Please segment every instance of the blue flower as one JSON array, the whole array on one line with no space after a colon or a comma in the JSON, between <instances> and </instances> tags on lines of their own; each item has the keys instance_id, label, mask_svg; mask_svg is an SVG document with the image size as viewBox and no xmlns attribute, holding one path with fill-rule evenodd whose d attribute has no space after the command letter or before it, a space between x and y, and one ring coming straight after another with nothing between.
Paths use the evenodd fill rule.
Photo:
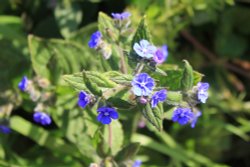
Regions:
<instances>
[{"instance_id":1,"label":"blue flower","mask_svg":"<svg viewBox=\"0 0 250 167\"><path fill-rule=\"evenodd\" d=\"M142 161L140 160L135 160L135 161L132 166L133 167L140 167L142 163Z\"/></svg>"},{"instance_id":2,"label":"blue flower","mask_svg":"<svg viewBox=\"0 0 250 167\"><path fill-rule=\"evenodd\" d=\"M122 20L126 19L132 15L128 12L124 12L122 13L113 13L111 14L114 19L118 20Z\"/></svg>"},{"instance_id":3,"label":"blue flower","mask_svg":"<svg viewBox=\"0 0 250 167\"><path fill-rule=\"evenodd\" d=\"M154 57L154 55L157 50L157 48L151 44L146 40L142 39L144 40L142 40L138 43L135 43L133 47L134 51L141 57L149 59L150 58Z\"/></svg>"},{"instance_id":4,"label":"blue flower","mask_svg":"<svg viewBox=\"0 0 250 167\"><path fill-rule=\"evenodd\" d=\"M194 116L192 120L191 121L191 127L194 128L196 124L198 117L199 117L203 114L199 111L195 113L194 112Z\"/></svg>"},{"instance_id":5,"label":"blue flower","mask_svg":"<svg viewBox=\"0 0 250 167\"><path fill-rule=\"evenodd\" d=\"M43 125L47 125L51 124L52 121L49 115L45 113L41 112L35 112L33 115L33 119L34 121Z\"/></svg>"},{"instance_id":6,"label":"blue flower","mask_svg":"<svg viewBox=\"0 0 250 167\"><path fill-rule=\"evenodd\" d=\"M184 125L186 124L193 119L194 115L190 108L179 108L175 109L173 114L172 119L174 122L178 122L179 124Z\"/></svg>"},{"instance_id":7,"label":"blue flower","mask_svg":"<svg viewBox=\"0 0 250 167\"><path fill-rule=\"evenodd\" d=\"M143 73L136 75L133 80L131 84L132 84L132 90L135 95L140 96L149 96L151 94L154 87L155 86L154 81L147 73Z\"/></svg>"},{"instance_id":8,"label":"blue flower","mask_svg":"<svg viewBox=\"0 0 250 167\"><path fill-rule=\"evenodd\" d=\"M27 89L28 85L28 79L25 75L19 83L18 86L21 91L25 91Z\"/></svg>"},{"instance_id":9,"label":"blue flower","mask_svg":"<svg viewBox=\"0 0 250 167\"><path fill-rule=\"evenodd\" d=\"M154 55L153 59L157 64L161 64L162 63L167 59L168 53L168 49L166 45L164 45L160 48L158 48Z\"/></svg>"},{"instance_id":10,"label":"blue flower","mask_svg":"<svg viewBox=\"0 0 250 167\"><path fill-rule=\"evenodd\" d=\"M102 35L100 31L96 31L96 32L92 34L89 42L88 43L88 44L90 48L95 48L99 46L97 45L99 45L101 41Z\"/></svg>"},{"instance_id":11,"label":"blue flower","mask_svg":"<svg viewBox=\"0 0 250 167\"><path fill-rule=\"evenodd\" d=\"M109 107L100 107L100 109L99 107L97 111L98 113L97 120L103 124L110 124L112 120L111 119L111 118L115 120L118 119L119 116L117 111L113 108Z\"/></svg>"},{"instance_id":12,"label":"blue flower","mask_svg":"<svg viewBox=\"0 0 250 167\"><path fill-rule=\"evenodd\" d=\"M86 106L90 101L90 97L86 92L82 91L79 93L78 100L78 105L83 108L87 107Z\"/></svg>"},{"instance_id":13,"label":"blue flower","mask_svg":"<svg viewBox=\"0 0 250 167\"><path fill-rule=\"evenodd\" d=\"M157 92L152 96L151 103L152 108L156 107L159 102L162 102L166 100L167 96L167 90L165 89L163 89Z\"/></svg>"},{"instance_id":14,"label":"blue flower","mask_svg":"<svg viewBox=\"0 0 250 167\"><path fill-rule=\"evenodd\" d=\"M200 82L197 84L198 90L198 94L197 92L198 100L201 101L199 102L206 103L206 101L208 97L208 92L207 92L209 88L209 84L208 83L204 83Z\"/></svg>"},{"instance_id":15,"label":"blue flower","mask_svg":"<svg viewBox=\"0 0 250 167\"><path fill-rule=\"evenodd\" d=\"M5 134L9 134L11 131L11 130L8 126L2 125L0 125L0 131Z\"/></svg>"}]
</instances>

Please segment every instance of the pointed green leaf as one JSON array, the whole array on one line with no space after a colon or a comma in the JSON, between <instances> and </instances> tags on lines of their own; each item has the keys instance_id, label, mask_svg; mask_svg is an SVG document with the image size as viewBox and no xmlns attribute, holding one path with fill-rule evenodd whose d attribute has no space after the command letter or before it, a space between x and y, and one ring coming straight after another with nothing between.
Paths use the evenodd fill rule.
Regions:
<instances>
[{"instance_id":1,"label":"pointed green leaf","mask_svg":"<svg viewBox=\"0 0 250 167\"><path fill-rule=\"evenodd\" d=\"M54 39L44 39L30 35L28 38L29 45L29 49L31 57L32 66L37 75L45 78L49 79L55 83L56 83L58 78L64 73L71 73L80 71L83 67L87 67L89 62L94 57L89 54L88 50L81 46L71 41L72 42L62 40ZM83 54L85 56L79 56Z\"/></svg>"},{"instance_id":2,"label":"pointed green leaf","mask_svg":"<svg viewBox=\"0 0 250 167\"><path fill-rule=\"evenodd\" d=\"M98 87L96 83L91 81L87 75L85 71L82 72L83 76L83 80L86 86L89 90L89 91L95 95L100 96L102 96L102 92L100 88Z\"/></svg>"},{"instance_id":3,"label":"pointed green leaf","mask_svg":"<svg viewBox=\"0 0 250 167\"><path fill-rule=\"evenodd\" d=\"M181 89L185 91L188 91L189 90L193 87L194 79L192 66L190 65L188 61L184 60L184 62L185 64L183 73L181 81Z\"/></svg>"},{"instance_id":4,"label":"pointed green leaf","mask_svg":"<svg viewBox=\"0 0 250 167\"><path fill-rule=\"evenodd\" d=\"M134 36L132 40L132 49L135 42L136 43L143 39L150 41L151 41L151 36L149 32L148 27L145 21L145 15L141 20Z\"/></svg>"},{"instance_id":5,"label":"pointed green leaf","mask_svg":"<svg viewBox=\"0 0 250 167\"><path fill-rule=\"evenodd\" d=\"M107 102L113 104L111 105L120 109L128 109L135 106L136 105L133 105L130 103L122 99L115 97L110 97L107 101Z\"/></svg>"},{"instance_id":6,"label":"pointed green leaf","mask_svg":"<svg viewBox=\"0 0 250 167\"><path fill-rule=\"evenodd\" d=\"M114 23L113 19L104 13L103 12L99 12L98 19L98 27L105 39L106 39L110 42L116 41L118 38L118 30L114 27Z\"/></svg>"},{"instance_id":7,"label":"pointed green leaf","mask_svg":"<svg viewBox=\"0 0 250 167\"><path fill-rule=\"evenodd\" d=\"M118 85L117 84L111 80L106 76L101 73L94 71L84 71L85 77L87 77L86 81L90 81L88 82L87 82L90 87L89 83L95 84L98 88L96 89L100 89L103 91L109 88L113 88ZM63 78L68 84L78 91L82 90L86 90L85 91L89 89L86 85L84 78L83 73L76 73L74 74L68 75L64 75Z\"/></svg>"},{"instance_id":8,"label":"pointed green leaf","mask_svg":"<svg viewBox=\"0 0 250 167\"><path fill-rule=\"evenodd\" d=\"M141 112L142 110L142 113L147 120L160 131L162 130L162 115L163 111L160 110L158 106L152 109L149 103L147 103L147 104L143 106Z\"/></svg>"}]
</instances>

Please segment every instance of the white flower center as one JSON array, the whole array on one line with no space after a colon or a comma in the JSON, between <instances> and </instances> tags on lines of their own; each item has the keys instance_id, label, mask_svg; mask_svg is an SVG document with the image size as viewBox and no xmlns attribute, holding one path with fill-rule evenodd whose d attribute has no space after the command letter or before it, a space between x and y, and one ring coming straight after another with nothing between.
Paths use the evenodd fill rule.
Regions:
<instances>
[{"instance_id":1,"label":"white flower center","mask_svg":"<svg viewBox=\"0 0 250 167\"><path fill-rule=\"evenodd\" d=\"M106 116L109 116L109 112L104 112L105 117Z\"/></svg>"}]
</instances>

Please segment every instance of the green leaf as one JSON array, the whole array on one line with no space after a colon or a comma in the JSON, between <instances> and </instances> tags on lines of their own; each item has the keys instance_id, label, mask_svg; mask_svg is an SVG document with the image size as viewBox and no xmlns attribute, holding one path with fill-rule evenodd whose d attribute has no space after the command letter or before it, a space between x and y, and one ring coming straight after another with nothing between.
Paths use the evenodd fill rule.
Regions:
<instances>
[{"instance_id":1,"label":"green leaf","mask_svg":"<svg viewBox=\"0 0 250 167\"><path fill-rule=\"evenodd\" d=\"M106 72L105 75L105 76L109 77L109 79L118 84L125 85L131 85L131 81L133 80L133 76L132 75L124 74L120 73L116 71L108 71L110 72Z\"/></svg>"},{"instance_id":2,"label":"green leaf","mask_svg":"<svg viewBox=\"0 0 250 167\"><path fill-rule=\"evenodd\" d=\"M88 80L89 82L87 83L88 85L93 83L94 84L95 84L103 91L109 88L113 88L117 86L117 84L108 78L105 74L94 71L84 71L84 76L83 73L76 73L69 75L64 75L63 78L66 82L70 84L70 86L71 86L77 90L87 90L87 87L85 82ZM82 78L86 77L87 79L86 81Z\"/></svg>"},{"instance_id":3,"label":"green leaf","mask_svg":"<svg viewBox=\"0 0 250 167\"><path fill-rule=\"evenodd\" d=\"M129 108L134 107L136 106L122 99L115 97L110 97L107 101L107 102L113 104L111 105L120 109L131 109Z\"/></svg>"},{"instance_id":4,"label":"green leaf","mask_svg":"<svg viewBox=\"0 0 250 167\"><path fill-rule=\"evenodd\" d=\"M88 51L84 49L85 48L76 44L77 43L61 40L54 39L46 40L48 39L43 39L30 35L28 38L30 54L31 56L31 60L33 68L37 75L49 79L55 83L57 83L59 78L60 78L61 74L67 73L71 73L80 71L83 67L87 67L92 58L91 57ZM86 56L79 56L84 55Z\"/></svg>"},{"instance_id":5,"label":"green leaf","mask_svg":"<svg viewBox=\"0 0 250 167\"><path fill-rule=\"evenodd\" d=\"M190 90L193 86L194 79L193 74L193 70L191 66L188 62L189 61L184 60L184 62L185 64L183 73L181 81L181 89L185 91L186 91Z\"/></svg>"},{"instance_id":6,"label":"green leaf","mask_svg":"<svg viewBox=\"0 0 250 167\"><path fill-rule=\"evenodd\" d=\"M131 143L123 148L123 149L118 152L114 159L115 159L116 162L120 163L124 161L131 160L137 153L138 152L140 147L140 143L138 142L136 143Z\"/></svg>"},{"instance_id":7,"label":"green leaf","mask_svg":"<svg viewBox=\"0 0 250 167\"><path fill-rule=\"evenodd\" d=\"M114 27L114 23L113 19L109 17L109 16L102 12L99 12L98 17L98 27L105 39L106 39L110 42L113 42L117 40L118 38L118 30Z\"/></svg>"},{"instance_id":8,"label":"green leaf","mask_svg":"<svg viewBox=\"0 0 250 167\"><path fill-rule=\"evenodd\" d=\"M136 31L135 35L133 37L131 45L132 45L131 47L132 49L130 50L133 50L133 47L134 43L138 43L140 40L144 39L149 41L150 43L151 41L151 36L149 32L148 27L145 21L145 17L146 19L145 15L141 20Z\"/></svg>"},{"instance_id":9,"label":"green leaf","mask_svg":"<svg viewBox=\"0 0 250 167\"><path fill-rule=\"evenodd\" d=\"M72 35L70 34L77 29L82 20L82 13L81 8L75 3L71 3L73 4L65 6L67 5L60 4L56 5L55 12L54 11L56 21L57 21L58 26L60 29L61 34L66 38L68 38Z\"/></svg>"},{"instance_id":10,"label":"green leaf","mask_svg":"<svg viewBox=\"0 0 250 167\"><path fill-rule=\"evenodd\" d=\"M170 105L179 105L182 101L182 94L179 92L169 91L168 90L167 95L166 103Z\"/></svg>"},{"instance_id":11,"label":"green leaf","mask_svg":"<svg viewBox=\"0 0 250 167\"><path fill-rule=\"evenodd\" d=\"M71 75L64 75L63 78L68 84L76 90L79 91L83 90L87 91L87 89L83 81L83 79L82 75L79 75L73 74Z\"/></svg>"},{"instance_id":12,"label":"green leaf","mask_svg":"<svg viewBox=\"0 0 250 167\"><path fill-rule=\"evenodd\" d=\"M145 104L147 105L142 106L142 110L141 111L145 118L154 126L160 131L162 130L162 116L163 110L162 112L158 106L152 109L149 103Z\"/></svg>"},{"instance_id":13,"label":"green leaf","mask_svg":"<svg viewBox=\"0 0 250 167\"><path fill-rule=\"evenodd\" d=\"M183 76L183 70L179 69L175 69L177 70L164 70L167 74L167 76L163 76L154 74L151 76L160 82L159 83L158 85L162 87L167 87L168 90L180 90L181 88L181 80ZM194 79L193 84L193 86L200 82L203 76L201 73L194 71L193 72Z\"/></svg>"},{"instance_id":14,"label":"green leaf","mask_svg":"<svg viewBox=\"0 0 250 167\"><path fill-rule=\"evenodd\" d=\"M111 151L112 155L116 155L117 153L121 148L123 144L124 136L124 135L121 123L117 120L113 120L110 125L105 126L104 129L104 137L105 143L110 143L108 142L109 138L109 127L107 126L111 126L112 135L111 144L112 142Z\"/></svg>"},{"instance_id":15,"label":"green leaf","mask_svg":"<svg viewBox=\"0 0 250 167\"><path fill-rule=\"evenodd\" d=\"M86 74L86 72L84 71L82 72L83 76L83 80L86 86L89 90L89 91L95 95L100 96L102 96L102 92L100 88L98 87L96 82L92 82Z\"/></svg>"}]
</instances>

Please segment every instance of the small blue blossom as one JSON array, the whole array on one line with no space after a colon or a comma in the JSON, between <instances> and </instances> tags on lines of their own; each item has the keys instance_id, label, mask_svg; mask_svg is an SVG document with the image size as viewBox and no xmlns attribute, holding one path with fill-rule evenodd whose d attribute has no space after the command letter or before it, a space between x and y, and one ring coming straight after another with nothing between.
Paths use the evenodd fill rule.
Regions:
<instances>
[{"instance_id":1,"label":"small blue blossom","mask_svg":"<svg viewBox=\"0 0 250 167\"><path fill-rule=\"evenodd\" d=\"M201 101L199 102L206 103L206 101L208 97L208 92L207 92L209 88L209 84L208 83L204 83L200 82L197 84L198 90L198 94L197 92L198 100Z\"/></svg>"},{"instance_id":2,"label":"small blue blossom","mask_svg":"<svg viewBox=\"0 0 250 167\"><path fill-rule=\"evenodd\" d=\"M158 48L154 55L153 59L157 64L161 64L167 59L168 53L168 49L166 45L164 45L160 48Z\"/></svg>"},{"instance_id":3,"label":"small blue blossom","mask_svg":"<svg viewBox=\"0 0 250 167\"><path fill-rule=\"evenodd\" d=\"M33 115L33 119L34 121L43 125L47 125L51 124L52 121L49 115L45 113L41 112L35 112Z\"/></svg>"},{"instance_id":4,"label":"small blue blossom","mask_svg":"<svg viewBox=\"0 0 250 167\"><path fill-rule=\"evenodd\" d=\"M97 48L99 45L101 41L102 35L100 31L98 31L94 32L91 36L90 41L88 43L89 47L92 48Z\"/></svg>"},{"instance_id":5,"label":"small blue blossom","mask_svg":"<svg viewBox=\"0 0 250 167\"><path fill-rule=\"evenodd\" d=\"M174 122L178 122L179 124L184 125L188 123L193 119L194 115L190 108L179 108L175 109L173 114L172 119Z\"/></svg>"},{"instance_id":6,"label":"small blue blossom","mask_svg":"<svg viewBox=\"0 0 250 167\"><path fill-rule=\"evenodd\" d=\"M128 12L124 12L122 13L113 13L111 14L114 19L118 20L122 20L126 19L132 15Z\"/></svg>"},{"instance_id":7,"label":"small blue blossom","mask_svg":"<svg viewBox=\"0 0 250 167\"><path fill-rule=\"evenodd\" d=\"M149 43L149 41L143 39L143 41L142 39L139 43L135 43L133 47L134 51L141 57L149 59L150 58L154 57L154 55L157 50L157 48L153 45Z\"/></svg>"},{"instance_id":8,"label":"small blue blossom","mask_svg":"<svg viewBox=\"0 0 250 167\"><path fill-rule=\"evenodd\" d=\"M132 84L132 89L133 93L137 96L148 96L152 93L154 86L155 86L154 81L147 73L143 73L136 75L133 80L131 84Z\"/></svg>"},{"instance_id":9,"label":"small blue blossom","mask_svg":"<svg viewBox=\"0 0 250 167\"><path fill-rule=\"evenodd\" d=\"M28 82L29 82L27 77L25 75L19 83L18 86L21 91L25 91L26 90L28 86Z\"/></svg>"},{"instance_id":10,"label":"small blue blossom","mask_svg":"<svg viewBox=\"0 0 250 167\"><path fill-rule=\"evenodd\" d=\"M156 107L159 102L162 102L166 100L167 96L167 90L165 89L163 89L157 92L152 96L151 103L152 108Z\"/></svg>"},{"instance_id":11,"label":"small blue blossom","mask_svg":"<svg viewBox=\"0 0 250 167\"><path fill-rule=\"evenodd\" d=\"M199 117L203 114L199 111L195 113L194 112L194 116L192 120L191 121L191 127L194 128L196 124L198 117Z\"/></svg>"},{"instance_id":12,"label":"small blue blossom","mask_svg":"<svg viewBox=\"0 0 250 167\"><path fill-rule=\"evenodd\" d=\"M12 131L11 130L8 126L2 125L0 125L0 129L1 133L8 134Z\"/></svg>"},{"instance_id":13,"label":"small blue blossom","mask_svg":"<svg viewBox=\"0 0 250 167\"><path fill-rule=\"evenodd\" d=\"M142 161L140 160L135 160L132 166L133 167L140 167L142 163Z\"/></svg>"},{"instance_id":14,"label":"small blue blossom","mask_svg":"<svg viewBox=\"0 0 250 167\"><path fill-rule=\"evenodd\" d=\"M90 99L90 97L86 92L82 91L79 93L78 100L78 105L83 108L85 108L88 103L89 105Z\"/></svg>"},{"instance_id":15,"label":"small blue blossom","mask_svg":"<svg viewBox=\"0 0 250 167\"><path fill-rule=\"evenodd\" d=\"M114 119L114 120L118 119L119 116L117 111L113 108L109 107L100 107L100 109L99 107L97 111L98 113L97 120L103 124L110 124L112 120L110 119Z\"/></svg>"}]
</instances>

